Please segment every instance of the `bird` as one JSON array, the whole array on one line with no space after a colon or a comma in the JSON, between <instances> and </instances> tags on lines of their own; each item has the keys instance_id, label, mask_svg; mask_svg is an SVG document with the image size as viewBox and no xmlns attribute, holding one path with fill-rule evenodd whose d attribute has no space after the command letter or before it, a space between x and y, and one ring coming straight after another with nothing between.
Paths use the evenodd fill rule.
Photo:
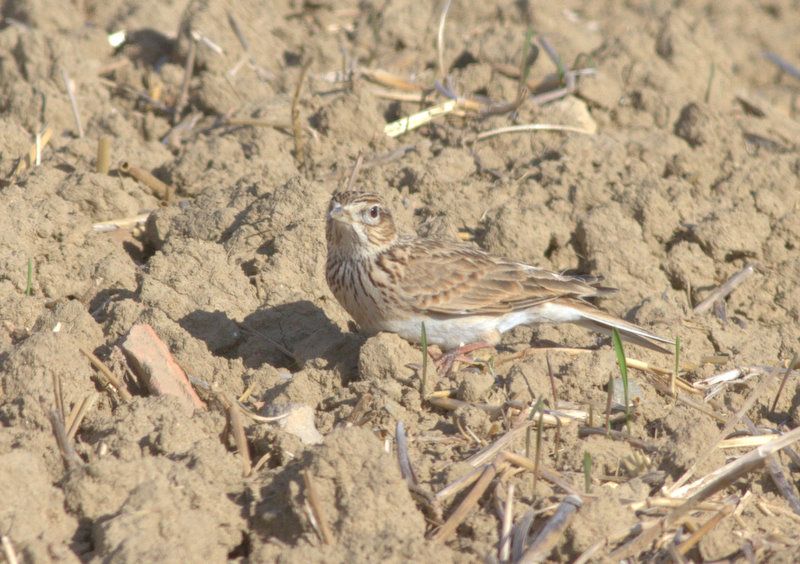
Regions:
<instances>
[{"instance_id":1,"label":"bird","mask_svg":"<svg viewBox=\"0 0 800 564\"><path fill-rule=\"evenodd\" d=\"M668 353L660 344L674 344L672 340L660 336L600 309L586 299L607 296L617 290L601 286L599 277L565 275L494 255L466 243L398 233L391 211L384 200L375 193L353 190L339 190L332 195L326 216L326 281L335 297L364 333L392 332L413 343L420 343L424 322L427 342L449 351L474 343L497 344L504 333L519 325L572 323L608 335L616 328L623 340L656 351Z\"/></svg>"}]
</instances>

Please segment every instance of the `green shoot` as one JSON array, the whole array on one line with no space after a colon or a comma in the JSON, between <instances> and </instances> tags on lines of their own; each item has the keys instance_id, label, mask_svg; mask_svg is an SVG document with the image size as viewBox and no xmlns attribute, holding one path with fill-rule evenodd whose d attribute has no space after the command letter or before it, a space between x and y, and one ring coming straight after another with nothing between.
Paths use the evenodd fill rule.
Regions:
<instances>
[{"instance_id":1,"label":"green shoot","mask_svg":"<svg viewBox=\"0 0 800 564\"><path fill-rule=\"evenodd\" d=\"M32 289L33 267L32 258L29 258L27 264L27 275L26 282L25 295L30 296L32 295Z\"/></svg>"},{"instance_id":2,"label":"green shoot","mask_svg":"<svg viewBox=\"0 0 800 564\"><path fill-rule=\"evenodd\" d=\"M631 431L630 426L630 407L629 396L628 375L627 364L622 344L620 335L617 329L613 327L612 332L612 340L620 370L623 387L623 398L625 410L625 420L628 433L629 435Z\"/></svg>"},{"instance_id":3,"label":"green shoot","mask_svg":"<svg viewBox=\"0 0 800 564\"><path fill-rule=\"evenodd\" d=\"M673 397L676 397L676 383L680 368L680 349L681 345L680 341L680 337L676 337L675 342L675 361L674 370L671 378L670 385L670 390Z\"/></svg>"},{"instance_id":4,"label":"green shoot","mask_svg":"<svg viewBox=\"0 0 800 564\"><path fill-rule=\"evenodd\" d=\"M529 425L526 431L526 449L525 453L526 457L530 459L531 449L531 426ZM532 421L534 416L538 411L542 409L542 400L540 396L533 408L528 417L529 421Z\"/></svg>"},{"instance_id":5,"label":"green shoot","mask_svg":"<svg viewBox=\"0 0 800 564\"><path fill-rule=\"evenodd\" d=\"M592 458L589 452L585 450L583 460L584 481L586 494L591 493L591 483L592 465L593 463Z\"/></svg>"},{"instance_id":6,"label":"green shoot","mask_svg":"<svg viewBox=\"0 0 800 564\"><path fill-rule=\"evenodd\" d=\"M542 407L540 406L538 423L537 428L535 457L534 462L534 468L533 485L532 489L534 494L535 494L539 473L539 469L541 458L543 427L543 419L544 411Z\"/></svg>"},{"instance_id":7,"label":"green shoot","mask_svg":"<svg viewBox=\"0 0 800 564\"><path fill-rule=\"evenodd\" d=\"M538 55L538 48L532 43L533 35L533 30L530 26L526 32L525 41L523 46L518 88L518 98L520 98L524 95L531 68Z\"/></svg>"}]
</instances>

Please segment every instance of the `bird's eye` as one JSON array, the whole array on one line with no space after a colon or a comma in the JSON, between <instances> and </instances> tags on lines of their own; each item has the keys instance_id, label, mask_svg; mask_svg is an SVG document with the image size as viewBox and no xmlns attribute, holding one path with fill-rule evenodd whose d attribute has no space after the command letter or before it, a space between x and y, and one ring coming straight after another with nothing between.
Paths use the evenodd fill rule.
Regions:
<instances>
[{"instance_id":1,"label":"bird's eye","mask_svg":"<svg viewBox=\"0 0 800 564\"><path fill-rule=\"evenodd\" d=\"M380 213L380 209L379 206L372 206L369 210L369 214L371 218L376 219L377 219Z\"/></svg>"}]
</instances>

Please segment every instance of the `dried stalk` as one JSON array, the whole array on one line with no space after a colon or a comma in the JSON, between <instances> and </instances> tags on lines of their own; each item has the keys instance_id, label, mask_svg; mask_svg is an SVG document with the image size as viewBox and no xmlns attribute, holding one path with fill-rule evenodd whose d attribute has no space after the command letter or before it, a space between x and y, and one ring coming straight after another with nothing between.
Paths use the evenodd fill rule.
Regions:
<instances>
[{"instance_id":1,"label":"dried stalk","mask_svg":"<svg viewBox=\"0 0 800 564\"><path fill-rule=\"evenodd\" d=\"M396 428L396 438L397 452L402 478L410 485L417 485L417 479L411 465L408 453L408 446L403 421L397 421Z\"/></svg>"},{"instance_id":2,"label":"dried stalk","mask_svg":"<svg viewBox=\"0 0 800 564\"><path fill-rule=\"evenodd\" d=\"M96 232L108 232L120 229L126 229L145 224L152 212L148 212L135 216L110 220L93 224L93 230Z\"/></svg>"},{"instance_id":3,"label":"dried stalk","mask_svg":"<svg viewBox=\"0 0 800 564\"><path fill-rule=\"evenodd\" d=\"M243 477L248 477L252 472L252 463L249 451L249 447L244 428L238 402L232 400L228 398L228 403L227 412L229 425L238 451L241 457L242 465L242 473Z\"/></svg>"},{"instance_id":4,"label":"dried stalk","mask_svg":"<svg viewBox=\"0 0 800 564\"><path fill-rule=\"evenodd\" d=\"M93 392L84 398L79 407L74 411L74 415L71 414L67 426L67 438L71 441L73 440L86 414L93 406L97 398L97 394Z\"/></svg>"},{"instance_id":5,"label":"dried stalk","mask_svg":"<svg viewBox=\"0 0 800 564\"><path fill-rule=\"evenodd\" d=\"M48 127L40 135L37 131L36 137L36 141L30 148L27 154L20 159L11 176L14 177L20 174L26 170L32 167L41 160L41 152L49 142L54 131Z\"/></svg>"},{"instance_id":6,"label":"dried stalk","mask_svg":"<svg viewBox=\"0 0 800 564\"><path fill-rule=\"evenodd\" d=\"M0 535L0 545L2 543L3 553L8 564L18 564L18 561L16 553L12 543L11 542L9 537L5 535Z\"/></svg>"},{"instance_id":7,"label":"dried stalk","mask_svg":"<svg viewBox=\"0 0 800 564\"><path fill-rule=\"evenodd\" d=\"M579 497L570 495L565 498L559 506L555 513L533 541L529 547L525 552L519 562L523 564L528 564L544 561L556 545L571 521L576 511L582 506L582 502Z\"/></svg>"},{"instance_id":8,"label":"dried stalk","mask_svg":"<svg viewBox=\"0 0 800 564\"><path fill-rule=\"evenodd\" d=\"M703 313L707 311L713 306L715 302L722 300L735 290L739 285L752 275L755 271L755 264L749 263L741 270L732 276L724 283L712 292L692 310L695 315Z\"/></svg>"},{"instance_id":9,"label":"dried stalk","mask_svg":"<svg viewBox=\"0 0 800 564\"><path fill-rule=\"evenodd\" d=\"M131 176L148 187L152 191L153 195L168 204L174 191L173 187L165 183L153 175L148 171L126 161L120 164L120 171Z\"/></svg>"},{"instance_id":10,"label":"dried stalk","mask_svg":"<svg viewBox=\"0 0 800 564\"><path fill-rule=\"evenodd\" d=\"M122 381L118 379L116 375L97 357L94 354L83 348L78 349L90 362L95 369L98 370L102 386L107 389L110 386L117 390L121 401L128 402L132 400L132 396Z\"/></svg>"},{"instance_id":11,"label":"dried stalk","mask_svg":"<svg viewBox=\"0 0 800 564\"><path fill-rule=\"evenodd\" d=\"M51 423L52 429L54 435L63 459L68 470L74 469L83 463L75 451L72 443L67 436L63 420L55 410L50 410L48 415Z\"/></svg>"},{"instance_id":12,"label":"dried stalk","mask_svg":"<svg viewBox=\"0 0 800 564\"><path fill-rule=\"evenodd\" d=\"M96 165L96 172L107 175L110 169L111 153L111 137L107 136L102 136L98 142Z\"/></svg>"},{"instance_id":13,"label":"dried stalk","mask_svg":"<svg viewBox=\"0 0 800 564\"><path fill-rule=\"evenodd\" d=\"M433 542L442 543L453 534L458 526L464 521L469 513L477 503L497 474L508 466L508 462L502 460L502 456L486 466L480 477L471 490L456 509L442 526L430 537Z\"/></svg>"},{"instance_id":14,"label":"dried stalk","mask_svg":"<svg viewBox=\"0 0 800 564\"><path fill-rule=\"evenodd\" d=\"M508 562L510 557L511 547L511 535L513 519L514 483L509 483L507 487L507 494L506 501L503 513L502 528L502 532L500 542L499 558L500 562Z\"/></svg>"},{"instance_id":15,"label":"dried stalk","mask_svg":"<svg viewBox=\"0 0 800 564\"><path fill-rule=\"evenodd\" d=\"M305 486L306 497L311 508L314 518L318 525L320 537L324 544L334 544L334 538L323 513L318 494L311 474L309 470L305 469L302 473Z\"/></svg>"},{"instance_id":16,"label":"dried stalk","mask_svg":"<svg viewBox=\"0 0 800 564\"><path fill-rule=\"evenodd\" d=\"M84 132L81 120L80 113L76 98L74 81L71 80L66 70L62 68L61 72L66 91L70 102L71 109L76 125L77 133L79 138L84 138Z\"/></svg>"}]
</instances>

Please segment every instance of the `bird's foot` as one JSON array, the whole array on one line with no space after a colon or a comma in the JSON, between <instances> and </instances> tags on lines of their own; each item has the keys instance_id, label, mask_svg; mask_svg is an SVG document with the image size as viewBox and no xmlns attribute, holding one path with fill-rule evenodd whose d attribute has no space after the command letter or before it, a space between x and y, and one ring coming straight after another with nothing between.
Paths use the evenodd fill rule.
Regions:
<instances>
[{"instance_id":1,"label":"bird's foot","mask_svg":"<svg viewBox=\"0 0 800 564\"><path fill-rule=\"evenodd\" d=\"M439 375L443 377L448 375L456 362L463 362L470 363L474 360L466 355L480 349L494 347L490 344L485 342L478 342L465 345L442 354L434 361Z\"/></svg>"}]
</instances>

